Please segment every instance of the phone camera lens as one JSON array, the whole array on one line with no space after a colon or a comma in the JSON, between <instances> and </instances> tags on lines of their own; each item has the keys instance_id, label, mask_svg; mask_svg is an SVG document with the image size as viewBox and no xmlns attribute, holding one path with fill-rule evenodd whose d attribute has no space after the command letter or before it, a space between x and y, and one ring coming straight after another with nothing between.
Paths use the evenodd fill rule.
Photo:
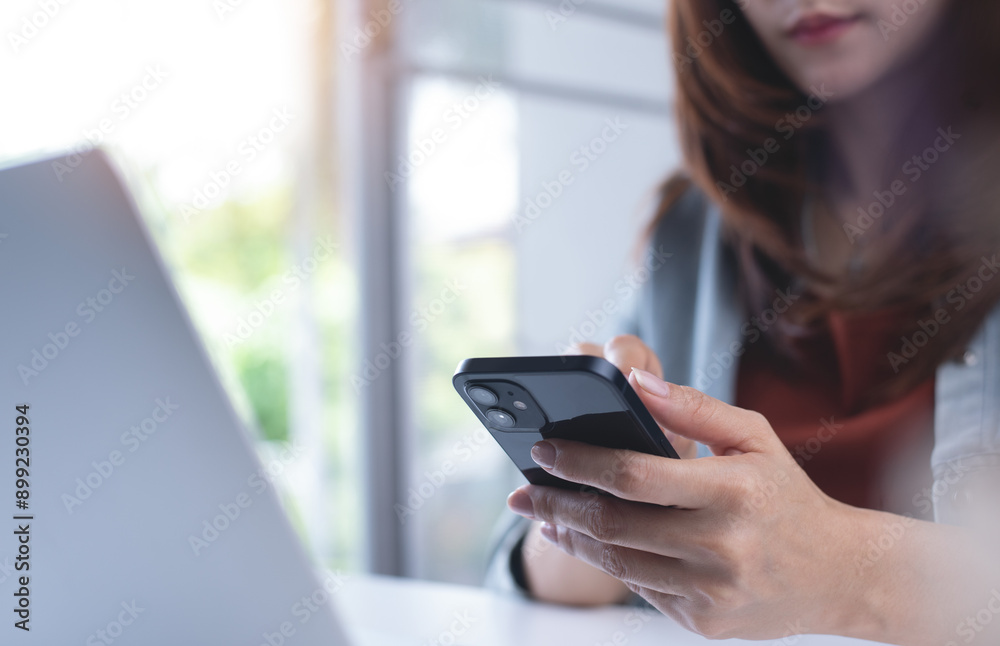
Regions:
<instances>
[{"instance_id":1,"label":"phone camera lens","mask_svg":"<svg viewBox=\"0 0 1000 646\"><path fill-rule=\"evenodd\" d=\"M495 393L490 389L480 386L476 386L468 389L469 396L476 402L482 405L487 406L493 405L497 403L498 399Z\"/></svg>"},{"instance_id":2,"label":"phone camera lens","mask_svg":"<svg viewBox=\"0 0 1000 646\"><path fill-rule=\"evenodd\" d=\"M515 419L512 414L500 409L492 409L486 412L487 419L494 427L503 428L508 428L513 427L515 423Z\"/></svg>"}]
</instances>

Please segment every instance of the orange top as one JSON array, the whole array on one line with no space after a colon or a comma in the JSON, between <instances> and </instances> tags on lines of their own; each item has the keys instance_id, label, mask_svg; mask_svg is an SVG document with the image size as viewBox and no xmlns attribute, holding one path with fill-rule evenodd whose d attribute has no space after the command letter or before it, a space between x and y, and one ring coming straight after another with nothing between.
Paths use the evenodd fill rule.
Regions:
<instances>
[{"instance_id":1,"label":"orange top","mask_svg":"<svg viewBox=\"0 0 1000 646\"><path fill-rule=\"evenodd\" d=\"M929 457L933 446L934 381L933 377L899 398L867 408L862 404L866 392L875 384L893 376L887 353L898 350L900 316L884 312L864 315L830 314L825 331L807 334L795 340L795 348L802 358L795 370L777 364L763 341L749 346L740 363L737 381L736 405L762 413L805 471L824 492L840 501L855 506L926 518L930 508L927 497L932 483Z\"/></svg>"}]
</instances>

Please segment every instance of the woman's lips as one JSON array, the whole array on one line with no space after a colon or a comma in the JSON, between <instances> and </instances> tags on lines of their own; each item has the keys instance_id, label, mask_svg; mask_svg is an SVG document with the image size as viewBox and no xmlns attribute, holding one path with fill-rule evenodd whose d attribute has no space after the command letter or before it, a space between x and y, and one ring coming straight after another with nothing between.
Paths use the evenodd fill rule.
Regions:
<instances>
[{"instance_id":1,"label":"woman's lips","mask_svg":"<svg viewBox=\"0 0 1000 646\"><path fill-rule=\"evenodd\" d=\"M822 14L811 14L803 17L797 21L789 31L789 37L801 45L812 46L827 44L837 40L860 20L860 15L841 17Z\"/></svg>"}]
</instances>

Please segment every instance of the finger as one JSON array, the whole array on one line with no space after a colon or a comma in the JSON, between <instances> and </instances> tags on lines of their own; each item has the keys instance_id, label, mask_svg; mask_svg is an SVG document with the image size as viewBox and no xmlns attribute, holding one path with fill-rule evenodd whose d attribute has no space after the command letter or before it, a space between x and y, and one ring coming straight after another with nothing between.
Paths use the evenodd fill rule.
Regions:
<instances>
[{"instance_id":1,"label":"finger","mask_svg":"<svg viewBox=\"0 0 1000 646\"><path fill-rule=\"evenodd\" d=\"M721 472L720 458L707 458L696 460L680 460L620 449L611 449L563 439L548 439L535 444L531 450L532 459L546 471L563 479L601 489L625 500L649 503L666 507L677 506L692 509L710 506L722 493L726 479Z\"/></svg>"},{"instance_id":2,"label":"finger","mask_svg":"<svg viewBox=\"0 0 1000 646\"><path fill-rule=\"evenodd\" d=\"M629 375L629 380L653 417L663 426L672 432L707 445L718 455L729 453L768 452L783 448L774 432L764 418L755 412L732 406L690 387L667 383L647 372L636 370Z\"/></svg>"},{"instance_id":3,"label":"finger","mask_svg":"<svg viewBox=\"0 0 1000 646\"><path fill-rule=\"evenodd\" d=\"M572 355L587 355L600 357L604 357L603 347L596 344L583 342L585 343L572 344L565 354Z\"/></svg>"},{"instance_id":4,"label":"finger","mask_svg":"<svg viewBox=\"0 0 1000 646\"><path fill-rule=\"evenodd\" d=\"M630 585L635 585L671 595L683 597L691 590L690 576L686 572L685 562L677 559L620 546L603 543L577 531L556 525L542 525L541 535L555 544L563 551L583 561Z\"/></svg>"},{"instance_id":5,"label":"finger","mask_svg":"<svg viewBox=\"0 0 1000 646\"><path fill-rule=\"evenodd\" d=\"M613 338L604 345L603 352L604 357L626 375L634 368L645 370L662 378L662 368L659 360L654 352L640 339L633 335L621 335Z\"/></svg>"},{"instance_id":6,"label":"finger","mask_svg":"<svg viewBox=\"0 0 1000 646\"><path fill-rule=\"evenodd\" d=\"M622 500L609 496L541 486L525 485L511 494L507 502L515 512L529 515L532 519L570 528L602 542L670 557L685 558L696 556L699 552L700 539L705 533L697 513Z\"/></svg>"}]
</instances>

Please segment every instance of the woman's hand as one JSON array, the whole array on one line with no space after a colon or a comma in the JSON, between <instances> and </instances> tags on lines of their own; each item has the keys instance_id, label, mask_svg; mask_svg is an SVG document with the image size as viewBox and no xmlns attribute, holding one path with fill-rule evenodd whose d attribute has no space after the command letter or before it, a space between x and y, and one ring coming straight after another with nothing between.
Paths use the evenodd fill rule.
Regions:
<instances>
[{"instance_id":1,"label":"woman's hand","mask_svg":"<svg viewBox=\"0 0 1000 646\"><path fill-rule=\"evenodd\" d=\"M635 371L628 377L655 419L672 433L707 444L716 456L694 460L674 460L635 452L607 449L564 440L538 442L531 453L546 472L609 492L616 497L527 485L509 497L511 509L545 523L541 534L564 551L612 575L690 630L712 637L775 638L795 633L851 633L858 622L868 621L863 611L866 591L855 566L862 541L869 538L861 520L865 513L834 501L821 492L802 471L762 415L725 404L691 388L666 384L649 372Z\"/></svg>"},{"instance_id":2,"label":"woman's hand","mask_svg":"<svg viewBox=\"0 0 1000 646\"><path fill-rule=\"evenodd\" d=\"M613 338L602 346L589 343L579 344L573 348L576 353L604 358L617 367L623 374L628 375L632 372L633 368L651 373L660 379L663 378L662 366L654 351L635 335L621 335ZM697 454L697 445L695 441L675 434L660 426L668 440L682 458L694 458Z\"/></svg>"}]
</instances>

